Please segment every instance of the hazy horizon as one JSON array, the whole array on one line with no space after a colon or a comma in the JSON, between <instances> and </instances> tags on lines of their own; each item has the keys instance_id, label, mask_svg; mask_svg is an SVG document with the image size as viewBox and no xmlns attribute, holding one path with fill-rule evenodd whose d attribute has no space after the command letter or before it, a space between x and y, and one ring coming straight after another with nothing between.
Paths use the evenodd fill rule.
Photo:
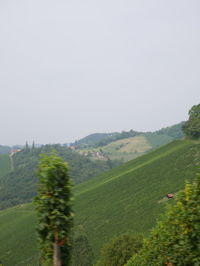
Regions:
<instances>
[{"instance_id":1,"label":"hazy horizon","mask_svg":"<svg viewBox=\"0 0 200 266\"><path fill-rule=\"evenodd\" d=\"M159 1L159 0L96 1L89 0L83 1L46 0L42 1L34 0L26 1L2 0L0 4L0 102L0 119L1 123L0 138L0 145L9 145L31 143L69 143L93 133L116 132L127 131L131 129L138 131L154 131L187 120L189 109L194 105L200 103L200 15L200 2L196 0Z\"/></svg>"},{"instance_id":2,"label":"hazy horizon","mask_svg":"<svg viewBox=\"0 0 200 266\"><path fill-rule=\"evenodd\" d=\"M79 138L71 140L73 141L65 142L51 142L39 143L34 141L36 140L31 140L29 141L25 140L24 143L17 143L5 144L1 144L0 142L0 145L7 146L25 146L27 143L30 148L33 144L37 146L38 145L42 145L51 144L49 145L59 144L63 145L67 144L71 144L75 142L76 141L93 134L98 133L117 133L115 132L122 133L123 131L127 131L126 132L131 130L131 127L130 129L124 130L113 131L97 132L92 132L87 135L82 136ZM147 131L149 130L143 131L139 131L138 129L138 132L142 132L145 133L150 132L154 132L163 128L164 128L168 127L168 126L164 127L162 127L154 130L152 131ZM175 125L177 124L172 124L174 125L169 125L169 127L171 126ZM183 122L185 121L182 121L179 123Z\"/></svg>"}]
</instances>

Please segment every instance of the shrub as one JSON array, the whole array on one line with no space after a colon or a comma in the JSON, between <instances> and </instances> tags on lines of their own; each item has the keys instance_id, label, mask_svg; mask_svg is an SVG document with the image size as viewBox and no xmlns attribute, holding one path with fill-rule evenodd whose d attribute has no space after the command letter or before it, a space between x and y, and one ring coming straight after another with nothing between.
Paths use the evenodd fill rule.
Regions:
<instances>
[{"instance_id":1,"label":"shrub","mask_svg":"<svg viewBox=\"0 0 200 266\"><path fill-rule=\"evenodd\" d=\"M190 109L189 114L189 120L185 122L185 123L182 128L186 136L193 139L199 139L200 137L200 104L196 105L195 105Z\"/></svg>"},{"instance_id":2,"label":"shrub","mask_svg":"<svg viewBox=\"0 0 200 266\"><path fill-rule=\"evenodd\" d=\"M170 266L174 265L181 266L200 266L200 176L198 176L193 184L187 183L183 192L180 192L177 197L175 205L168 207L168 210L163 217L161 221L158 222L156 227L152 231L149 238L144 241L144 248L128 262L127 266L147 266L166 265Z\"/></svg>"},{"instance_id":3,"label":"shrub","mask_svg":"<svg viewBox=\"0 0 200 266\"><path fill-rule=\"evenodd\" d=\"M101 254L100 259L96 265L97 266L122 266L130 259L132 255L136 253L141 249L142 245L142 237L128 234L124 234L115 238L110 242L104 246L101 252Z\"/></svg>"},{"instance_id":4,"label":"shrub","mask_svg":"<svg viewBox=\"0 0 200 266\"><path fill-rule=\"evenodd\" d=\"M72 258L72 264L69 266L92 266L94 257L92 248L90 244L87 236L84 230L79 226L80 227L76 227L74 231L73 241Z\"/></svg>"}]
</instances>

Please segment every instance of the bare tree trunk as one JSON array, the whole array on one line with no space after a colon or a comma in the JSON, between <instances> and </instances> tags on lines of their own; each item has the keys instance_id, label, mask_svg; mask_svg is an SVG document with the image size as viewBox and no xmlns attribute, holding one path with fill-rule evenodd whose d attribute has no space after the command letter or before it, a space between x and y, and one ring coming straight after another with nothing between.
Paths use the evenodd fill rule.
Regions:
<instances>
[{"instance_id":1,"label":"bare tree trunk","mask_svg":"<svg viewBox=\"0 0 200 266\"><path fill-rule=\"evenodd\" d=\"M61 255L60 246L59 246L57 241L55 241L54 244L53 260L53 265L56 266L62 266L61 257Z\"/></svg>"}]
</instances>

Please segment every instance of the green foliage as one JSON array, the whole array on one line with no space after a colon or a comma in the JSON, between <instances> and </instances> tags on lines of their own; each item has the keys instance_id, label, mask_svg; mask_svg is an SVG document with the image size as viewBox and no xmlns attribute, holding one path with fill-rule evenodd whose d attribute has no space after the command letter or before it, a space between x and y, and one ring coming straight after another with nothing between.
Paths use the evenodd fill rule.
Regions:
<instances>
[{"instance_id":1,"label":"green foliage","mask_svg":"<svg viewBox=\"0 0 200 266\"><path fill-rule=\"evenodd\" d=\"M184 180L189 177L193 179L199 171L199 165L200 143L189 140L177 140L161 148L128 162L117 168L111 170L98 177L93 178L75 186L73 190L75 197L74 205L75 217L75 225L83 227L86 235L94 254L94 262L98 258L100 250L104 244L117 235L125 233L141 233L146 235L151 228L155 226L156 218L163 212L166 202L173 203L175 200L167 200L165 196L168 193L175 193L184 188ZM0 257L6 266L14 265L23 266L35 266L39 264L32 262L37 260L38 254L34 228L36 223L34 213L31 205L26 205L19 208L19 206L6 210L0 211L0 244Z\"/></svg>"},{"instance_id":2,"label":"green foliage","mask_svg":"<svg viewBox=\"0 0 200 266\"><path fill-rule=\"evenodd\" d=\"M185 124L183 126L183 130L186 136L192 139L199 139L200 137L200 104L196 105L195 105L190 109L189 114L189 120L185 122Z\"/></svg>"},{"instance_id":3,"label":"green foliage","mask_svg":"<svg viewBox=\"0 0 200 266\"><path fill-rule=\"evenodd\" d=\"M73 180L75 184L82 182L87 179L89 179L106 171L119 164L112 161L112 163L105 161L101 161L97 160L93 161L87 158L76 153L65 147L58 145L46 145L39 148L28 148L21 151L12 156L13 160L14 170L8 174L3 176L0 180L0 186L2 189L0 195L0 209L6 208L15 205L31 201L36 194L36 185L37 181L36 174L36 169L39 159L39 155L42 153L49 153L53 149L57 151L58 155L68 162L70 166L69 173ZM4 170L1 167L1 156L0 159L0 170ZM3 156L7 156L8 162L9 164L9 159L8 155L1 155ZM6 165L4 161L3 167Z\"/></svg>"},{"instance_id":4,"label":"green foliage","mask_svg":"<svg viewBox=\"0 0 200 266\"><path fill-rule=\"evenodd\" d=\"M132 130L128 131L123 131L120 133L116 133L112 135L102 139L96 143L95 142L95 147L101 147L106 145L114 141L121 140L119 139L124 139L137 136L141 134L141 132L137 132Z\"/></svg>"},{"instance_id":5,"label":"green foliage","mask_svg":"<svg viewBox=\"0 0 200 266\"><path fill-rule=\"evenodd\" d=\"M134 256L126 266L143 266L150 265L148 266L165 265L190 266L196 266L200 265L200 176L198 176L193 184L187 183L184 191L180 193L177 197L175 205L169 206L168 210L163 217L161 221L158 222L156 227L152 231L149 238L145 240L144 246L140 253Z\"/></svg>"},{"instance_id":6,"label":"green foliage","mask_svg":"<svg viewBox=\"0 0 200 266\"><path fill-rule=\"evenodd\" d=\"M119 134L117 133L93 133L95 134L91 134L77 141L76 140L74 144L75 146L80 148L81 147L90 146L94 146L94 144L100 141L105 138L112 136L116 134Z\"/></svg>"},{"instance_id":7,"label":"green foliage","mask_svg":"<svg viewBox=\"0 0 200 266\"><path fill-rule=\"evenodd\" d=\"M20 205L7 209L0 211L0 257L2 262L4 266L12 266L16 265L21 266L39 266L39 259L37 241L35 230L36 223L35 212L31 204L25 205Z\"/></svg>"},{"instance_id":8,"label":"green foliage","mask_svg":"<svg viewBox=\"0 0 200 266\"><path fill-rule=\"evenodd\" d=\"M11 168L11 166L10 159L8 154L0 154L0 177L4 176L5 175L10 172Z\"/></svg>"},{"instance_id":9,"label":"green foliage","mask_svg":"<svg viewBox=\"0 0 200 266\"><path fill-rule=\"evenodd\" d=\"M166 144L174 140L183 138L182 126L183 122L169 127L163 128L157 131L153 132L139 132L131 130L126 132L106 134L94 134L90 135L83 139L75 143L77 151L81 154L87 154L92 157L97 152L106 158L109 158L113 160L119 160L128 161L144 154L148 152ZM84 145L80 144L84 140Z\"/></svg>"},{"instance_id":10,"label":"green foliage","mask_svg":"<svg viewBox=\"0 0 200 266\"><path fill-rule=\"evenodd\" d=\"M92 266L94 257L92 248L90 244L87 236L82 228L78 227L78 230L77 227L74 233L73 240L72 260L72 262L71 266Z\"/></svg>"},{"instance_id":11,"label":"green foliage","mask_svg":"<svg viewBox=\"0 0 200 266\"><path fill-rule=\"evenodd\" d=\"M156 134L161 135L165 135L170 137L174 139L180 139L184 137L183 130L182 132L182 127L184 123L185 122L180 122L182 123L179 123L169 127L163 128L155 132Z\"/></svg>"},{"instance_id":12,"label":"green foliage","mask_svg":"<svg viewBox=\"0 0 200 266\"><path fill-rule=\"evenodd\" d=\"M129 138L142 135L143 136L147 136L152 134L157 137L159 136L157 135L164 135L166 140L168 136L168 140L180 139L183 137L182 126L182 121L181 123L168 127L160 129L160 130L153 132L141 132L135 131L131 129L130 131L126 131L110 133L97 133L89 135L86 137L82 139L75 142L74 145L79 148L90 147L101 147L105 146L110 143L119 140ZM164 141L161 145L168 143Z\"/></svg>"},{"instance_id":13,"label":"green foliage","mask_svg":"<svg viewBox=\"0 0 200 266\"><path fill-rule=\"evenodd\" d=\"M113 240L103 247L100 258L96 266L123 266L132 256L132 255L136 253L141 249L142 245L142 237L129 234L123 234L113 239Z\"/></svg>"},{"instance_id":14,"label":"green foliage","mask_svg":"<svg viewBox=\"0 0 200 266\"><path fill-rule=\"evenodd\" d=\"M71 188L71 183L70 178L68 174L68 168L67 164L63 162L61 158L54 154L48 155L50 156L44 155L42 157L38 169L39 184L38 189L38 194L35 198L36 209L37 211L39 223L37 231L38 231L42 260L42 264L46 265L50 265L52 263L53 253L53 245L56 243L60 248L61 252L61 256L62 266L69 265L70 257L71 242L70 237L70 232L73 224L72 211L71 207L72 203Z\"/></svg>"},{"instance_id":15,"label":"green foliage","mask_svg":"<svg viewBox=\"0 0 200 266\"><path fill-rule=\"evenodd\" d=\"M152 148L151 148L152 150L160 147L161 146L162 146L174 140L173 139L171 136L170 136L163 134L155 133L151 133L152 132L148 133L145 133L144 135L146 138L148 142Z\"/></svg>"},{"instance_id":16,"label":"green foliage","mask_svg":"<svg viewBox=\"0 0 200 266\"><path fill-rule=\"evenodd\" d=\"M95 259L97 257L102 245L109 241L109 239L116 235L128 232L146 233L155 225L155 221L158 215L163 211L165 202L165 195L169 193L175 193L184 187L184 181L189 175L192 179L199 170L199 162L200 144L193 143L192 141L175 141L157 150L142 156L108 172L100 176L94 178L76 186L74 190L76 197L74 208L76 214L75 225L83 225L94 250Z\"/></svg>"}]
</instances>

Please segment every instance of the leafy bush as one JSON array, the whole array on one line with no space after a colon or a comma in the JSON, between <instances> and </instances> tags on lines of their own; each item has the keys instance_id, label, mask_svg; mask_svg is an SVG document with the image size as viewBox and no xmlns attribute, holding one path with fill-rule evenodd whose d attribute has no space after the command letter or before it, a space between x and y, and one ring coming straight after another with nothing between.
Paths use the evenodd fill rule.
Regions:
<instances>
[{"instance_id":1,"label":"leafy bush","mask_svg":"<svg viewBox=\"0 0 200 266\"><path fill-rule=\"evenodd\" d=\"M168 207L168 210L163 217L162 221L158 222L156 227L151 233L149 238L144 241L144 246L142 250L130 260L127 266L154 266L158 265L195 266L200 266L200 176L198 176L193 184L187 183L184 191L179 193L175 205Z\"/></svg>"},{"instance_id":2,"label":"leafy bush","mask_svg":"<svg viewBox=\"0 0 200 266\"><path fill-rule=\"evenodd\" d=\"M128 234L124 234L115 238L109 243L103 247L101 254L100 259L96 265L97 266L122 266L130 259L133 254L138 252L141 249L142 245L142 237Z\"/></svg>"},{"instance_id":3,"label":"leafy bush","mask_svg":"<svg viewBox=\"0 0 200 266\"><path fill-rule=\"evenodd\" d=\"M194 139L199 139L200 137L200 104L196 105L195 105L190 109L189 114L189 119L183 126L183 130L187 137Z\"/></svg>"},{"instance_id":4,"label":"leafy bush","mask_svg":"<svg viewBox=\"0 0 200 266\"><path fill-rule=\"evenodd\" d=\"M84 230L79 228L78 227L78 231L76 227L73 238L72 261L72 262L71 266L92 266L94 257L93 251L87 236Z\"/></svg>"}]
</instances>

